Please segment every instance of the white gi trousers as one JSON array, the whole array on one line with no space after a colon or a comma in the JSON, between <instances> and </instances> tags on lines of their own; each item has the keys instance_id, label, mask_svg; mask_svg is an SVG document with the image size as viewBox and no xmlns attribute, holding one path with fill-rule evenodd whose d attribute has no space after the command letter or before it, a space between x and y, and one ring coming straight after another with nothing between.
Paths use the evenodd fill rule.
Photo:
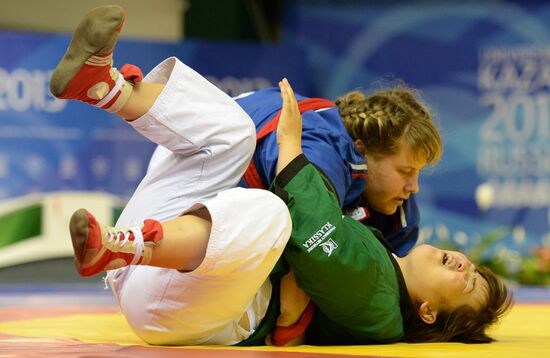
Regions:
<instances>
[{"instance_id":1,"label":"white gi trousers","mask_svg":"<svg viewBox=\"0 0 550 358\"><path fill-rule=\"evenodd\" d=\"M284 202L271 193L263 190L234 188L246 170L255 148L255 129L252 120L232 99L190 68L175 58L169 58L158 65L144 78L144 82L165 83L165 88L147 114L130 123L139 132L152 141L168 149L163 157L151 167L120 216L116 226L138 226L147 218L165 221L201 206L206 206L212 218L212 227L205 258L198 268L188 273L148 266L131 266L107 272L107 279L129 324L138 336L150 344L181 345L197 345L202 344L233 345L249 337L264 316L271 296L271 286L268 275L281 255L291 232L290 216ZM250 330L244 328L238 324L243 316L249 321Z\"/></svg>"}]
</instances>

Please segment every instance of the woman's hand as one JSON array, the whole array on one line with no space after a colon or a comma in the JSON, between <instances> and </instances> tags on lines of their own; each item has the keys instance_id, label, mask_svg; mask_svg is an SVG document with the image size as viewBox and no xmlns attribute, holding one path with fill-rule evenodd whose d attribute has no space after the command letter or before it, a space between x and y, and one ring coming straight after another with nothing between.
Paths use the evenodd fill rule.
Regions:
<instances>
[{"instance_id":1,"label":"woman's hand","mask_svg":"<svg viewBox=\"0 0 550 358\"><path fill-rule=\"evenodd\" d=\"M299 320L309 303L310 299L303 290L298 287L295 276L292 270L283 276L280 282L280 312L276 322L277 326L287 327L293 325Z\"/></svg>"},{"instance_id":2,"label":"woman's hand","mask_svg":"<svg viewBox=\"0 0 550 358\"><path fill-rule=\"evenodd\" d=\"M283 104L282 106L282 110L277 129L277 143L280 145L289 142L294 145L299 144L301 149L302 120L297 101L292 88L285 77L279 84Z\"/></svg>"},{"instance_id":3,"label":"woman's hand","mask_svg":"<svg viewBox=\"0 0 550 358\"><path fill-rule=\"evenodd\" d=\"M277 168L277 174L296 157L302 153L301 143L302 131L302 120L297 101L291 86L286 78L279 82L279 86L283 103L281 114L277 129L277 142L279 146L279 154Z\"/></svg>"}]
</instances>

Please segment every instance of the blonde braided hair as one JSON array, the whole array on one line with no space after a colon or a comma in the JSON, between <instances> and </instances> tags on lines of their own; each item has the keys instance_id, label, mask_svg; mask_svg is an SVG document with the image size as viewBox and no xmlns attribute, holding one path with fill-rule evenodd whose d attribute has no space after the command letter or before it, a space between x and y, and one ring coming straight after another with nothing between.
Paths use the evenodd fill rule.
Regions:
<instances>
[{"instance_id":1,"label":"blonde braided hair","mask_svg":"<svg viewBox=\"0 0 550 358\"><path fill-rule=\"evenodd\" d=\"M353 140L361 139L370 155L381 157L395 154L400 150L399 141L402 137L408 145L412 148L416 155L421 155L425 157L427 164L435 164L440 159L442 152L442 142L438 129L434 123L428 107L419 97L417 91L404 85L399 85L392 88L377 91L368 95L360 91L350 91L336 100L340 115L349 133Z\"/></svg>"}]
</instances>

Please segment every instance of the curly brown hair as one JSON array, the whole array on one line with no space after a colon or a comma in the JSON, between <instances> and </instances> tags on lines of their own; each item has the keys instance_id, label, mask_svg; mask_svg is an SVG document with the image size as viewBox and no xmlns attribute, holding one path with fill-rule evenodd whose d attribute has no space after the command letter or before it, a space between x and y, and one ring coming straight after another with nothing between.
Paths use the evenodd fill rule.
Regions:
<instances>
[{"instance_id":1,"label":"curly brown hair","mask_svg":"<svg viewBox=\"0 0 550 358\"><path fill-rule=\"evenodd\" d=\"M428 164L434 164L441 158L443 147L439 131L433 121L429 108L420 98L418 91L401 83L391 88L380 90L368 95L360 91L350 91L336 100L340 115L349 133L353 140L361 139L368 153L375 156L383 156L395 154L399 151L399 141L402 137L417 154L423 154Z\"/></svg>"}]
</instances>

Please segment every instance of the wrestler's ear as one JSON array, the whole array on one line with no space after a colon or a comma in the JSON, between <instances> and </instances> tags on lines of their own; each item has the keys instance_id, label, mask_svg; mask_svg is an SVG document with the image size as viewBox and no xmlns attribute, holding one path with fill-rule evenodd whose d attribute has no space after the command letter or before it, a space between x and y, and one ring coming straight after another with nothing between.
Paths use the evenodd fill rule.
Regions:
<instances>
[{"instance_id":1,"label":"wrestler's ear","mask_svg":"<svg viewBox=\"0 0 550 358\"><path fill-rule=\"evenodd\" d=\"M366 151L366 147L363 142L362 140L358 139L357 138L354 142L359 152L364 156L367 154Z\"/></svg>"},{"instance_id":2,"label":"wrestler's ear","mask_svg":"<svg viewBox=\"0 0 550 358\"><path fill-rule=\"evenodd\" d=\"M437 314L437 310L433 309L433 307L426 301L424 301L420 306L418 310L418 313L420 317L424 322L428 324L432 324L436 322Z\"/></svg>"}]
</instances>

